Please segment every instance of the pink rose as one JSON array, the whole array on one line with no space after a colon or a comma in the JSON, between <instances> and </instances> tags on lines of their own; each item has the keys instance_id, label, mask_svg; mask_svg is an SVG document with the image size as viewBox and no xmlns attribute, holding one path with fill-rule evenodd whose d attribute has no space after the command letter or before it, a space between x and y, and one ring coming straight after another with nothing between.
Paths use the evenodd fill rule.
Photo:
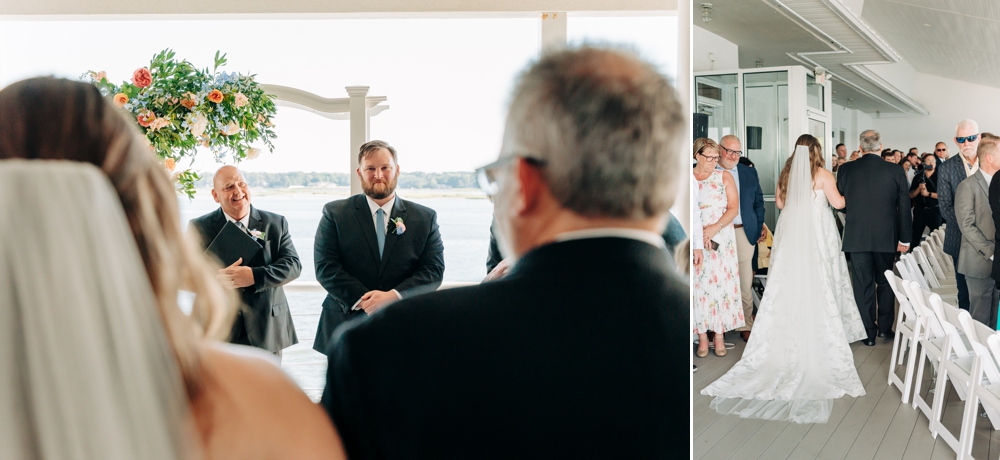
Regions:
<instances>
[{"instance_id":1,"label":"pink rose","mask_svg":"<svg viewBox=\"0 0 1000 460\"><path fill-rule=\"evenodd\" d=\"M133 82L137 87L142 88L148 87L151 83L151 74L149 70L145 68L141 68L134 71L132 79Z\"/></svg>"},{"instance_id":2,"label":"pink rose","mask_svg":"<svg viewBox=\"0 0 1000 460\"><path fill-rule=\"evenodd\" d=\"M239 92L234 95L234 103L236 107L244 107L248 102L248 98L243 94Z\"/></svg>"}]
</instances>

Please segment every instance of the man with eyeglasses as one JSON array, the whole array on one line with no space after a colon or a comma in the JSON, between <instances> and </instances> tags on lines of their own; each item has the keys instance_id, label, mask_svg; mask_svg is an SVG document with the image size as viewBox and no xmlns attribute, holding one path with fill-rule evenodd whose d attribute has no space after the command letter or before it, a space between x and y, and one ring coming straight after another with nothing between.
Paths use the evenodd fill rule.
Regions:
<instances>
[{"instance_id":1,"label":"man with eyeglasses","mask_svg":"<svg viewBox=\"0 0 1000 460\"><path fill-rule=\"evenodd\" d=\"M755 169L739 163L742 153L740 140L736 135L728 134L720 140L720 155L718 168L726 171L733 176L739 198L739 212L733 221L736 231L737 254L739 263L739 277L744 316L744 326L736 329L744 341L748 341L753 325L753 296L752 292L753 272L753 262L756 252L756 244L764 240L766 236L764 228L765 211L763 195L760 185L759 177Z\"/></svg>"},{"instance_id":2,"label":"man with eyeglasses","mask_svg":"<svg viewBox=\"0 0 1000 460\"><path fill-rule=\"evenodd\" d=\"M690 449L690 303L687 283L677 275L661 237L665 217L689 174L681 165L687 122L676 92L655 67L625 52L586 47L545 54L518 78L510 105L499 160L478 170L483 188L494 197L499 243L506 256L516 259L509 273L499 280L406 298L366 319L339 329L331 354L322 404L336 424L350 459L586 458L671 458Z\"/></svg>"},{"instance_id":3,"label":"man with eyeglasses","mask_svg":"<svg viewBox=\"0 0 1000 460\"><path fill-rule=\"evenodd\" d=\"M977 150L980 141L979 136L979 128L976 120L966 119L958 123L956 129L955 142L959 149L959 154L945 161L938 172L939 209L946 223L945 238L943 246L943 251L952 257L956 270L959 265L959 259L962 240L961 228L955 213L955 194L959 183L976 173L979 169ZM968 311L970 306L969 293L966 281L965 275L956 271L956 280L959 307Z\"/></svg>"}]
</instances>

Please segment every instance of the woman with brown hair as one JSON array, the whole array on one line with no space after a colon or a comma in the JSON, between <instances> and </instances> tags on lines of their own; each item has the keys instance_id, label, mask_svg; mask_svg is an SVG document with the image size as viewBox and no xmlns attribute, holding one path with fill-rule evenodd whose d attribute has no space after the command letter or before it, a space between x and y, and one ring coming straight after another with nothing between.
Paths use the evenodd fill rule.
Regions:
<instances>
[{"instance_id":1,"label":"woman with brown hair","mask_svg":"<svg viewBox=\"0 0 1000 460\"><path fill-rule=\"evenodd\" d=\"M716 167L720 156L720 147L709 138L698 138L694 144L694 158L697 162L693 172L698 198L696 211L703 226L703 257L700 264L695 267L692 312L695 334L699 335L699 346L695 356L704 357L708 355L709 341L706 332L715 331L714 344L715 354L720 357L727 355L724 340L724 332L744 326L742 302L740 293L738 260L736 250L736 238L733 222L739 211L739 201L734 178Z\"/></svg>"},{"instance_id":2,"label":"woman with brown hair","mask_svg":"<svg viewBox=\"0 0 1000 460\"><path fill-rule=\"evenodd\" d=\"M63 177L46 170L78 165L65 176L87 183L85 163L95 166L113 187L133 241L120 241L121 247L134 247L141 259L153 303L126 302L125 308L156 311L149 333L137 337L134 330L111 330L112 336L87 337L89 323L79 325L78 337L51 337L75 347L83 340L113 343L106 353L88 355L84 358L113 364L129 357L129 345L163 350L173 359L159 364L158 373L168 380L176 376L183 399L164 403L163 419L181 424L168 436L179 456L211 458L343 458L342 445L328 417L278 368L250 350L217 342L228 334L234 299L217 285L214 268L184 235L178 211L177 195L164 167L155 161L146 144L124 116L93 85L54 78L35 78L11 84L0 93L0 169L26 168L39 177ZM72 357L76 351L42 355L25 348L18 358L26 368L38 367L53 368L48 375L26 372L3 379L19 380L41 378L67 382L101 380L120 393L125 407L140 381L101 374L97 365L88 373L88 362L60 369L51 362ZM110 420L123 426L139 423L123 411L87 405L92 395L80 389L98 386L72 384L51 389L55 410L84 415L79 419ZM90 427L83 423L67 426L64 439L41 437L49 427L39 423L30 405L19 408L3 407L0 412L21 410L12 418L22 420L24 433L37 434L34 445L74 443L123 445L136 444L136 439L85 439ZM57 198L73 205L70 209L107 206L93 201L97 195L69 194ZM191 315L185 316L178 307L178 293L182 288L196 293ZM98 274L109 269L99 253L85 269ZM86 285L70 283L59 288L86 291ZM21 238L56 239L56 235L25 235ZM74 233L75 221L64 221L65 232ZM79 452L68 458L102 458ZM147 458L132 451L119 458ZM122 304L112 295L105 304ZM71 303L50 308L74 309ZM4 419L0 416L0 433L5 432ZM10 238L3 245L18 244ZM47 282L54 285L63 281L54 279ZM6 382L0 380L0 396ZM22 458L41 457L27 454Z\"/></svg>"},{"instance_id":3,"label":"woman with brown hair","mask_svg":"<svg viewBox=\"0 0 1000 460\"><path fill-rule=\"evenodd\" d=\"M858 376L849 343L865 338L867 334L856 306L844 256L840 250L841 242L830 206L842 208L845 200L837 189L833 173L823 168L824 156L818 140L810 135L802 135L797 140L794 153L786 162L779 177L775 204L782 210L775 229L767 286L760 304L753 334L740 361L723 376L703 390L702 394L715 396L710 406L721 414L734 414L744 418L757 418L805 423L824 423L829 419L833 400L845 395L860 396L865 392Z\"/></svg>"}]
</instances>

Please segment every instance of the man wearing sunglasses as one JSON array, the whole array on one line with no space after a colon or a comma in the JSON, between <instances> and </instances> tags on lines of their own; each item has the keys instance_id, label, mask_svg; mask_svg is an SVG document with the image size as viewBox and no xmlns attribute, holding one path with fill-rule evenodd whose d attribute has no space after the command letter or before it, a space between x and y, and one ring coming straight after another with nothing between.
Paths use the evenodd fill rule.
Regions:
<instances>
[{"instance_id":1,"label":"man wearing sunglasses","mask_svg":"<svg viewBox=\"0 0 1000 460\"><path fill-rule=\"evenodd\" d=\"M935 145L934 156L935 154L936 167L939 171L945 160L949 159L950 155L948 149L947 144L943 142L939 142Z\"/></svg>"},{"instance_id":2,"label":"man wearing sunglasses","mask_svg":"<svg viewBox=\"0 0 1000 460\"><path fill-rule=\"evenodd\" d=\"M690 449L690 349L689 288L674 270L661 235L664 219L689 174L681 165L683 140L689 126L674 89L653 66L621 51L587 47L546 54L518 78L509 109L499 160L478 170L484 190L493 197L501 251L516 261L506 276L496 281L405 298L352 327L339 329L329 359L328 382L321 402L337 425L350 459L452 458L671 458Z\"/></svg>"},{"instance_id":3,"label":"man wearing sunglasses","mask_svg":"<svg viewBox=\"0 0 1000 460\"><path fill-rule=\"evenodd\" d=\"M980 141L979 136L979 128L976 120L966 119L958 123L954 140L959 149L959 154L945 161L938 172L939 209L946 223L945 238L943 248L944 252L952 257L956 270L959 265L959 257L962 240L961 228L955 213L955 194L959 183L976 173L979 169L977 150ZM956 280L959 307L968 311L970 306L969 293L966 281L965 275L956 271ZM942 147L939 142L935 154Z\"/></svg>"}]
</instances>

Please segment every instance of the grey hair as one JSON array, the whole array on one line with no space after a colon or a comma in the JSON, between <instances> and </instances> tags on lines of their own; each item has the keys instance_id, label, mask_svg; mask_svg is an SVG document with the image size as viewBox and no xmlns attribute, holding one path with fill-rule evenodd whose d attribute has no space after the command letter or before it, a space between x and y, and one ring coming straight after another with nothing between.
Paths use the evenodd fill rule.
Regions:
<instances>
[{"instance_id":1,"label":"grey hair","mask_svg":"<svg viewBox=\"0 0 1000 460\"><path fill-rule=\"evenodd\" d=\"M956 132L963 128L972 128L972 130L978 133L979 129L978 123L974 120L970 119L965 119L961 121L956 125Z\"/></svg>"},{"instance_id":2,"label":"grey hair","mask_svg":"<svg viewBox=\"0 0 1000 460\"><path fill-rule=\"evenodd\" d=\"M728 140L732 139L738 141L736 142L740 142L740 140L737 135L732 134L729 134L725 135L719 140L718 145L721 145L720 146Z\"/></svg>"},{"instance_id":3,"label":"grey hair","mask_svg":"<svg viewBox=\"0 0 1000 460\"><path fill-rule=\"evenodd\" d=\"M385 149L389 151L393 159L394 163L398 164L397 151L385 141L377 140L373 140L368 142L367 142L360 146L358 156L358 164L361 164L362 160L370 156L380 149Z\"/></svg>"},{"instance_id":4,"label":"grey hair","mask_svg":"<svg viewBox=\"0 0 1000 460\"><path fill-rule=\"evenodd\" d=\"M507 139L523 151L504 151L505 155L530 155L546 162L543 172L545 182L562 207L584 216L641 219L662 215L668 211L674 202L682 173L680 155L684 145L686 120L676 93L668 80L649 64L630 53L613 49L584 46L548 54L529 67L517 80L507 119Z\"/></svg>"},{"instance_id":5,"label":"grey hair","mask_svg":"<svg viewBox=\"0 0 1000 460\"><path fill-rule=\"evenodd\" d=\"M881 151L880 150L881 144L880 132L872 129L863 131L860 135L860 147L863 154Z\"/></svg>"}]
</instances>

